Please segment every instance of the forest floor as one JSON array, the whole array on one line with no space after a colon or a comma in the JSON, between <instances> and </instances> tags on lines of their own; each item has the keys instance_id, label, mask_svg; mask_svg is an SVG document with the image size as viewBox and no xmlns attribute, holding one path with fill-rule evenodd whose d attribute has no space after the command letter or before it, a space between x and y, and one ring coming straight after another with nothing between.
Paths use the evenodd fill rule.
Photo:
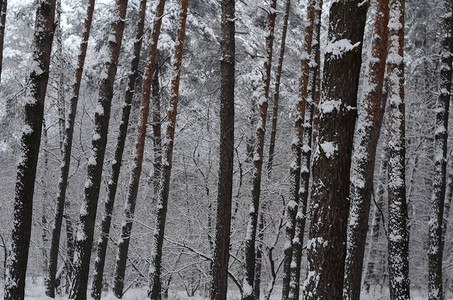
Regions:
<instances>
[{"instance_id":1,"label":"forest floor","mask_svg":"<svg viewBox=\"0 0 453 300\"><path fill-rule=\"evenodd\" d=\"M42 279L34 279L27 284L25 300L47 300L52 299L45 296L45 288ZM378 289L369 293L362 293L361 298L363 300L389 300L389 295L388 290L381 291ZM122 300L142 300L146 299L146 288L129 289L124 296ZM206 296L197 295L193 297L189 297L185 291L173 292L170 291L168 300L207 300ZM427 291L411 291L411 299L416 300L420 300L427 299ZM228 294L228 299L233 300L240 300L240 295L238 291L233 291ZM269 299L272 300L280 300L281 298L280 290L278 288ZM102 297L103 300L117 300L116 297L109 293ZM0 299L3 299L3 283L0 283ZM62 296L60 297L56 297L56 300L66 300L67 297ZM453 300L453 295L449 294L446 298L447 299ZM260 299L264 299L263 295Z\"/></svg>"}]
</instances>

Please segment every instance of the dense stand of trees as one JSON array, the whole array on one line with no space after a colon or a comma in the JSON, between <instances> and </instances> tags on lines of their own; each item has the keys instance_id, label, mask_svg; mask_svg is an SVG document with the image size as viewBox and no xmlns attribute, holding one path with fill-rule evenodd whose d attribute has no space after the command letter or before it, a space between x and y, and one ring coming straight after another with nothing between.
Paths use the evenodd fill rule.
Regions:
<instances>
[{"instance_id":1,"label":"dense stand of trees","mask_svg":"<svg viewBox=\"0 0 453 300\"><path fill-rule=\"evenodd\" d=\"M0 238L3 299L24 299L28 284L43 284L49 298L65 293L69 299L86 299L91 278L91 297L100 300L106 291L121 299L133 290L152 300L198 295L212 299L267 299L279 292L282 299L360 299L363 293L375 293L391 299L410 299L412 293L433 300L446 299L451 289L451 233L448 225L453 189L451 146L448 138L453 60L453 7L451 1L437 0L432 2L395 0L364 1L354 0L261 1L253 2L222 0L218 5L208 0L177 1L119 0L108 2L51 0L26 3L0 0L0 106L0 157L0 215ZM17 176L11 179L11 168L16 168ZM96 210L103 198L102 213ZM20 157L16 167L11 160ZM28 251L34 244L39 251Z\"/></svg>"}]
</instances>

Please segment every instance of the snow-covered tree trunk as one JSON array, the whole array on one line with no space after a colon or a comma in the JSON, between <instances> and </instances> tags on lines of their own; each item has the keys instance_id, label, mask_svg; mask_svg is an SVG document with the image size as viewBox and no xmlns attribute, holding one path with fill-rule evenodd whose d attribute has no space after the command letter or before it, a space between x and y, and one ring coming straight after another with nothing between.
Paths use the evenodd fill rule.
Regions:
<instances>
[{"instance_id":1,"label":"snow-covered tree trunk","mask_svg":"<svg viewBox=\"0 0 453 300\"><path fill-rule=\"evenodd\" d=\"M152 101L153 107L152 118L153 138L153 174L152 178L153 182L153 200L155 204L157 201L157 192L159 188L162 166L162 140L161 133L162 129L161 106L161 95L159 79L160 66L159 65L159 54L156 63L152 85Z\"/></svg>"},{"instance_id":2,"label":"snow-covered tree trunk","mask_svg":"<svg viewBox=\"0 0 453 300\"><path fill-rule=\"evenodd\" d=\"M267 168L269 175L272 171L274 157L277 126L279 108L279 104L281 81L282 73L285 53L286 47L286 40L288 28L288 24L291 5L291 0L286 0L284 16L283 17L283 26L281 39L280 50L279 58L276 72L274 89L273 96L272 126L270 139Z\"/></svg>"},{"instance_id":3,"label":"snow-covered tree trunk","mask_svg":"<svg viewBox=\"0 0 453 300\"><path fill-rule=\"evenodd\" d=\"M296 107L296 111L295 134L291 148L293 156L290 168L290 198L287 205L286 218L286 225L285 229L286 235L286 242L284 250L283 277L282 299L288 299L289 295L291 278L291 265L293 258L293 243L296 227L296 217L300 203L301 192L301 172L302 150L304 135L307 132L304 129L304 123L308 124L309 121L305 119L307 107L307 101L310 78L310 65L312 57L313 37L315 29L316 15L316 10L315 5L320 2L316 0L312 0L308 2L306 23L302 57L301 63L302 71L302 75L300 81L300 97Z\"/></svg>"},{"instance_id":4,"label":"snow-covered tree trunk","mask_svg":"<svg viewBox=\"0 0 453 300\"><path fill-rule=\"evenodd\" d=\"M186 24L188 5L189 0L181 0L178 21L178 27L172 67L172 74L170 98L167 110L167 121L165 125L165 136L163 144L162 156L162 174L158 194L157 213L155 227L153 237L153 243L151 255L151 262L149 274L150 283L149 284L148 297L157 300L161 299L161 279L160 281L161 269L162 253L168 202L170 187L172 161L178 104L179 98L179 91L183 53L186 29Z\"/></svg>"},{"instance_id":5,"label":"snow-covered tree trunk","mask_svg":"<svg viewBox=\"0 0 453 300\"><path fill-rule=\"evenodd\" d=\"M309 63L309 71L308 82L302 84L307 85L305 89L305 108L303 126L301 157L300 178L299 201L295 218L295 227L294 236L292 242L292 253L290 269L290 288L289 299L298 299L300 291L300 277L302 254L304 233L305 232L307 208L308 204L311 172L312 146L314 108L316 103L315 100L319 88L320 64L320 47L321 13L323 1L317 0L311 4L310 13L314 14L313 25L313 32L311 52L305 63Z\"/></svg>"},{"instance_id":6,"label":"snow-covered tree trunk","mask_svg":"<svg viewBox=\"0 0 453 300\"><path fill-rule=\"evenodd\" d=\"M153 28L150 40L147 64L143 82L140 112L140 118L137 129L137 138L135 148L134 164L132 169L124 211L124 218L121 228L121 235L118 244L118 255L117 253L114 275L114 283L113 290L115 295L119 298L123 296L124 281L128 252L129 247L136 202L138 191L141 173L146 137L148 118L150 109L150 105L152 82L158 53L157 49L166 1L160 0L157 5L153 24ZM124 135L123 148L127 131L125 128ZM130 97L129 102L132 102L132 97ZM137 55L137 60L140 58Z\"/></svg>"},{"instance_id":7,"label":"snow-covered tree trunk","mask_svg":"<svg viewBox=\"0 0 453 300\"><path fill-rule=\"evenodd\" d=\"M101 233L96 248L96 254L95 265L91 295L94 299L100 299L102 290L105 259L109 237L111 223L114 205L123 156L124 148L126 140L132 101L134 95L136 83L138 76L138 68L143 37L147 2L146 0L141 0L137 26L133 50L133 56L128 77L128 85L126 90L117 140L114 156L114 162L112 165L111 177L108 183L107 190L107 196L104 205L104 211L101 223Z\"/></svg>"},{"instance_id":8,"label":"snow-covered tree trunk","mask_svg":"<svg viewBox=\"0 0 453 300\"><path fill-rule=\"evenodd\" d=\"M364 262L365 264L361 281L361 285L368 294L369 294L371 285L377 283L377 278L376 273L380 272L377 262L380 258L379 256L382 251L379 246L379 241L382 235L384 221L382 209L385 205L386 200L385 198L385 194L387 183L388 153L387 147L382 151L381 158L381 162L379 168L379 173L378 177L379 179L376 191L373 196L375 201L373 206L374 208L371 223L370 240L367 253Z\"/></svg>"},{"instance_id":9,"label":"snow-covered tree trunk","mask_svg":"<svg viewBox=\"0 0 453 300\"><path fill-rule=\"evenodd\" d=\"M84 24L84 29L80 46L80 51L78 57L78 64L75 73L75 79L72 88L72 94L69 113L67 117L63 145L63 161L60 168L60 179L58 183L58 188L54 221L52 228L50 252L49 253L49 266L46 281L46 295L53 298L55 297L55 278L57 270L58 257L62 222L66 199L66 192L70 165L72 144L75 119L79 93L81 82L91 26L93 16L95 0L90 0L87 9L87 15Z\"/></svg>"},{"instance_id":10,"label":"snow-covered tree trunk","mask_svg":"<svg viewBox=\"0 0 453 300\"><path fill-rule=\"evenodd\" d=\"M110 31L108 38L108 58L103 67L100 83L98 102L95 111L95 127L92 138L92 153L88 163L87 172L87 178L85 184L85 195L81 205L79 223L75 239L74 248L74 276L69 297L71 299L86 299L87 288L96 215L101 181L104 158L106 148L112 98L113 98L113 90L122 41L128 0L117 0L115 4Z\"/></svg>"},{"instance_id":11,"label":"snow-covered tree trunk","mask_svg":"<svg viewBox=\"0 0 453 300\"><path fill-rule=\"evenodd\" d=\"M56 54L56 62L58 70L58 86L57 99L56 104L58 112L58 119L60 150L63 157L63 149L65 125L65 102L64 79L64 72L63 41L62 39L63 31L61 14L62 10L61 5L61 0L57 0L56 9Z\"/></svg>"},{"instance_id":12,"label":"snow-covered tree trunk","mask_svg":"<svg viewBox=\"0 0 453 300\"><path fill-rule=\"evenodd\" d=\"M0 82L1 80L2 67L3 57L3 51L5 32L6 19L7 5L7 0L0 0Z\"/></svg>"},{"instance_id":13,"label":"snow-covered tree trunk","mask_svg":"<svg viewBox=\"0 0 453 300\"><path fill-rule=\"evenodd\" d=\"M263 89L258 102L258 115L255 134L256 143L254 148L253 161L252 190L251 194L252 202L250 206L247 224L247 231L245 241L245 274L243 284L244 293L242 299L247 300L254 299L253 292L253 287L255 276L255 257L256 253L255 248L256 234L257 230L261 185L263 158L268 105L272 63L274 35L275 25L277 0L271 0L268 12L266 43L266 53L264 65L262 88Z\"/></svg>"},{"instance_id":14,"label":"snow-covered tree trunk","mask_svg":"<svg viewBox=\"0 0 453 300\"><path fill-rule=\"evenodd\" d=\"M318 108L318 141L315 147L312 171L313 181L311 197L311 224L307 246L308 268L308 274L305 282L304 299L342 299L344 269L346 250L346 233L349 210L349 200L350 170L354 131L356 116L357 94L361 64L362 47L363 35L368 5L362 1L344 0L335 2L331 5L328 38L324 63L323 88L321 99Z\"/></svg>"},{"instance_id":15,"label":"snow-covered tree trunk","mask_svg":"<svg viewBox=\"0 0 453 300\"><path fill-rule=\"evenodd\" d=\"M371 200L373 192L373 184L376 150L379 138L383 115L380 108L386 104L382 99L387 51L389 8L389 0L378 1L371 52L368 64L368 73L365 79L362 106L358 111L358 122L356 130L351 171L350 203L350 211L347 235L347 247L344 289L344 299L359 299L360 295L363 264Z\"/></svg>"},{"instance_id":16,"label":"snow-covered tree trunk","mask_svg":"<svg viewBox=\"0 0 453 300\"><path fill-rule=\"evenodd\" d=\"M429 239L428 262L429 266L428 291L428 299L433 300L439 300L444 299L443 286L442 266L443 254L443 237L444 207L445 203L447 174L446 170L447 162L448 121L449 117L449 110L451 98L453 45L453 3L450 1L444 1L444 6L442 48L440 75L440 89L439 96L436 103L436 116L434 150L435 168L433 182L433 194L431 200L431 213L429 225Z\"/></svg>"},{"instance_id":17,"label":"snow-covered tree trunk","mask_svg":"<svg viewBox=\"0 0 453 300\"><path fill-rule=\"evenodd\" d=\"M40 147L44 107L47 86L49 75L49 68L52 44L54 34L55 0L49 0L39 2L36 15L32 58L31 62L28 91L24 99L24 125L22 131L20 146L20 157L18 162L15 192L13 224L10 253L8 257L6 269L4 298L10 300L23 299L24 295L26 274L31 233L34 188L36 176L36 170Z\"/></svg>"},{"instance_id":18,"label":"snow-covered tree trunk","mask_svg":"<svg viewBox=\"0 0 453 300\"><path fill-rule=\"evenodd\" d=\"M223 0L221 3L222 8L221 25L222 30L221 45L222 56L220 63L221 70L220 121L220 153L218 188L216 219L216 232L214 248L214 256L212 267L211 300L227 300L228 267L230 244L230 232L231 218L233 173L234 151L234 101L235 77L235 0Z\"/></svg>"},{"instance_id":19,"label":"snow-covered tree trunk","mask_svg":"<svg viewBox=\"0 0 453 300\"><path fill-rule=\"evenodd\" d=\"M407 224L407 206L405 176L405 156L406 152L405 139L405 115L404 92L404 32L405 0L390 0L389 26L389 38L387 64L389 116L388 120L389 136L388 191L388 205L389 209L388 224L388 240L390 295L390 299L410 299L409 288L409 264L408 260L409 242Z\"/></svg>"}]
</instances>

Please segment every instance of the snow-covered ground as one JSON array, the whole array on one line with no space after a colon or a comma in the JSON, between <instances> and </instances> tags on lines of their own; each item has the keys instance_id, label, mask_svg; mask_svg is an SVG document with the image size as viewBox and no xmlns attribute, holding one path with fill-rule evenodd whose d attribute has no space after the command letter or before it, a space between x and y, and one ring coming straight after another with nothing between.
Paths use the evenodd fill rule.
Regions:
<instances>
[{"instance_id":1,"label":"snow-covered ground","mask_svg":"<svg viewBox=\"0 0 453 300\"><path fill-rule=\"evenodd\" d=\"M42 278L27 281L26 295L25 300L48 300L51 299L45 296L45 290ZM122 300L142 300L146 299L146 287L128 290ZM188 297L185 291L181 291L177 292L170 292L169 296L169 300L205 300L209 298L198 295L192 297ZM388 300L389 298L388 290L384 290L382 293L377 290L370 293L371 294L362 293L361 300ZM427 299L427 295L426 291L411 291L411 299L416 300L422 300ZM228 294L228 299L235 300L240 300L240 296L237 291L233 291ZM280 290L278 289L272 294L271 300L280 300L281 298ZM103 295L102 299L107 300L118 300L110 293ZM0 299L3 299L3 283L0 283ZM66 300L68 297L56 297L57 300ZM447 299L453 300L453 295L448 295ZM264 297L260 298L264 300Z\"/></svg>"}]
</instances>

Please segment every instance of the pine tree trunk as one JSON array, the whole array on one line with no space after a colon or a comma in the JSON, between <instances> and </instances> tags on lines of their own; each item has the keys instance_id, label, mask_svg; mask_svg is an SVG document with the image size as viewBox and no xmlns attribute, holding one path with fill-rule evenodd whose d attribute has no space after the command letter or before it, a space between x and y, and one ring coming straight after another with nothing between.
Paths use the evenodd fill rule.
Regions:
<instances>
[{"instance_id":1,"label":"pine tree trunk","mask_svg":"<svg viewBox=\"0 0 453 300\"><path fill-rule=\"evenodd\" d=\"M142 90L141 114L137 132L136 150L132 172L125 206L124 215L125 219L122 223L121 234L118 244L118 253L116 258L116 262L114 274L114 283L113 290L115 295L120 298L123 294L124 283L124 279L131 233L139 184L141 174L146 135L151 95L151 88L157 57L157 48L165 5L165 1L159 1L156 11L148 56L147 68Z\"/></svg>"},{"instance_id":2,"label":"pine tree trunk","mask_svg":"<svg viewBox=\"0 0 453 300\"><path fill-rule=\"evenodd\" d=\"M272 170L274 158L276 136L279 107L279 103L281 80L282 72L286 46L286 40L291 3L291 0L286 0L285 11L283 19L283 25L281 41L280 50L279 60L278 62L274 88L273 101L272 127L271 131L268 158L269 156L267 167L269 175Z\"/></svg>"},{"instance_id":3,"label":"pine tree trunk","mask_svg":"<svg viewBox=\"0 0 453 300\"><path fill-rule=\"evenodd\" d=\"M323 90L320 102L318 106L318 141L315 148L312 171L313 180L311 198L311 222L308 245L307 243L308 275L305 284L304 299L342 299L343 283L346 249L346 232L349 209L349 180L354 131L356 116L357 94L361 64L362 46L363 36L367 10L367 5L357 0L335 1L331 6L330 15L328 41L324 63Z\"/></svg>"},{"instance_id":4,"label":"pine tree trunk","mask_svg":"<svg viewBox=\"0 0 453 300\"><path fill-rule=\"evenodd\" d=\"M291 265L293 253L293 241L295 232L297 211L300 204L301 163L302 157L302 148L304 132L304 127L307 104L308 87L310 79L310 64L313 42L312 44L316 16L314 6L316 2L312 0L308 2L307 11L307 16L305 32L301 65L302 69L302 75L300 79L300 97L296 107L297 112L295 126L295 136L291 147L293 157L290 169L290 199L287 205L286 218L286 242L284 250L283 276L282 299L286 300L289 296L291 277Z\"/></svg>"},{"instance_id":5,"label":"pine tree trunk","mask_svg":"<svg viewBox=\"0 0 453 300\"><path fill-rule=\"evenodd\" d=\"M3 60L3 50L4 44L5 30L6 20L7 4L7 0L0 0L0 27L0 83L1 81L2 66Z\"/></svg>"},{"instance_id":6,"label":"pine tree trunk","mask_svg":"<svg viewBox=\"0 0 453 300\"><path fill-rule=\"evenodd\" d=\"M263 87L261 98L258 102L258 111L259 115L255 134L256 144L254 148L253 163L252 188L251 197L252 195L252 202L250 206L245 244L245 275L243 283L244 292L243 299L248 300L254 299L253 290L255 275L255 251L255 245L257 228L261 187L262 168L266 126L271 74L275 25L277 0L271 0L268 15L267 29L268 33L266 37L266 55L264 63Z\"/></svg>"},{"instance_id":7,"label":"pine tree trunk","mask_svg":"<svg viewBox=\"0 0 453 300\"><path fill-rule=\"evenodd\" d=\"M390 299L410 299L409 288L409 265L408 260L409 242L407 224L407 206L405 176L405 154L406 150L405 141L405 116L404 93L404 28L405 0L390 0L390 8L389 31L389 39L387 64L389 109L389 152L388 175L389 212L388 223L388 239L390 294Z\"/></svg>"},{"instance_id":8,"label":"pine tree trunk","mask_svg":"<svg viewBox=\"0 0 453 300\"><path fill-rule=\"evenodd\" d=\"M379 138L382 121L381 107L386 107L382 99L387 51L387 28L389 17L389 0L378 1L378 8L375 21L371 55L369 59L368 72L363 94L363 109L359 109L358 123L351 169L350 212L347 236L347 247L344 289L344 299L360 299L362 271L371 201L373 190L373 184L376 150Z\"/></svg>"},{"instance_id":9,"label":"pine tree trunk","mask_svg":"<svg viewBox=\"0 0 453 300\"><path fill-rule=\"evenodd\" d=\"M162 166L162 149L161 126L162 122L161 115L161 105L159 75L160 70L159 61L159 53L156 63L152 85L152 95L153 111L152 115L153 141L153 193L153 202L157 204L157 192L159 189L159 185L161 176Z\"/></svg>"},{"instance_id":10,"label":"pine tree trunk","mask_svg":"<svg viewBox=\"0 0 453 300\"><path fill-rule=\"evenodd\" d=\"M28 90L24 103L24 123L21 139L21 155L18 163L15 194L11 250L7 260L4 298L10 300L23 299L31 233L34 188L36 176L36 170L39 152L43 119L44 105L49 74L49 66L54 32L55 0L41 1L37 8L34 38L34 47L32 59L34 63L30 73Z\"/></svg>"},{"instance_id":11,"label":"pine tree trunk","mask_svg":"<svg viewBox=\"0 0 453 300\"><path fill-rule=\"evenodd\" d=\"M49 266L46 281L46 295L52 298L55 298L55 281L57 269L59 248L62 222L66 199L66 191L68 183L68 178L70 165L72 144L76 112L79 93L83 70L87 49L93 14L94 8L95 0L90 0L87 9L87 14L84 25L84 31L82 37L82 41L80 45L80 52L78 56L78 64L75 75L75 80L72 86L72 94L70 107L70 111L66 120L67 124L65 131L63 145L63 162L60 169L60 179L58 185L54 223L52 228L50 252L49 253Z\"/></svg>"},{"instance_id":12,"label":"pine tree trunk","mask_svg":"<svg viewBox=\"0 0 453 300\"><path fill-rule=\"evenodd\" d=\"M310 183L311 165L313 120L316 94L319 87L317 84L320 73L320 40L321 18L321 9L323 4L321 0L317 0L310 3L310 19L312 24L310 29L312 33L311 45L311 54L304 60L304 64L308 64L303 67L309 71L309 76L301 78L308 81L301 83L305 93L305 110L304 114L301 155L299 200L295 222L295 227L294 236L292 242L292 250L290 270L290 288L289 299L298 299L300 291L300 276L304 233L305 233L306 220Z\"/></svg>"},{"instance_id":13,"label":"pine tree trunk","mask_svg":"<svg viewBox=\"0 0 453 300\"><path fill-rule=\"evenodd\" d=\"M80 211L80 222L77 231L74 246L74 278L71 287L69 298L72 299L82 300L86 299L88 279L96 215L101 181L104 158L106 148L112 98L113 98L113 90L116 74L118 61L122 42L127 6L127 0L117 0L115 6L114 15L112 18L111 31L108 37L108 59L101 74L101 81L99 91L98 103L95 112L95 127L92 139L92 154L89 160L87 170L87 179L85 185L85 194Z\"/></svg>"},{"instance_id":14,"label":"pine tree trunk","mask_svg":"<svg viewBox=\"0 0 453 300\"><path fill-rule=\"evenodd\" d=\"M61 10L62 12L61 4L61 0L57 0L56 9L56 40L57 44L56 55L56 60L58 68L58 89L56 105L57 106L58 114L59 135L60 141L60 150L63 157L63 151L65 124L65 115L64 80L64 61L63 52L62 33L63 29L61 23Z\"/></svg>"},{"instance_id":15,"label":"pine tree trunk","mask_svg":"<svg viewBox=\"0 0 453 300\"><path fill-rule=\"evenodd\" d=\"M179 88L185 36L188 5L189 0L180 0L180 7L177 36L177 42L175 47L174 60L172 68L173 76L171 82L171 89L169 105L167 109L167 117L165 137L163 147L162 175L158 193L157 214L157 218L154 231L153 240L154 244L152 249L150 270L149 275L150 280L148 294L149 298L158 300L161 299L161 267L163 243L169 194L171 174L173 149L176 124L176 120L179 97Z\"/></svg>"},{"instance_id":16,"label":"pine tree trunk","mask_svg":"<svg viewBox=\"0 0 453 300\"><path fill-rule=\"evenodd\" d=\"M222 36L221 43L222 56L220 61L221 69L220 121L220 154L218 188L218 192L216 216L216 232L214 250L214 258L212 266L211 300L227 300L228 267L230 243L230 235L232 196L233 166L234 156L234 102L235 80L235 0L222 0L221 4L222 8L221 27Z\"/></svg>"},{"instance_id":17,"label":"pine tree trunk","mask_svg":"<svg viewBox=\"0 0 453 300\"><path fill-rule=\"evenodd\" d=\"M435 147L434 152L435 166L433 182L433 194L431 198L431 213L429 225L429 239L428 262L429 267L428 290L428 300L440 300L444 299L442 272L443 248L443 234L444 210L446 191L446 184L447 174L446 170L447 162L447 151L449 110L451 98L453 45L452 37L453 33L453 3L450 1L444 1L443 31L442 50L442 57L440 79L440 93L436 105L436 116Z\"/></svg>"},{"instance_id":18,"label":"pine tree trunk","mask_svg":"<svg viewBox=\"0 0 453 300\"><path fill-rule=\"evenodd\" d=\"M43 273L47 275L48 269L48 255L47 251L48 245L48 223L46 215L46 204L48 200L48 188L46 182L45 176L42 176L41 180L41 184L43 189L42 201L41 206L41 220L42 232L41 236L42 240L42 245L41 249L43 261ZM42 132L44 142L42 154L44 161L44 170L45 174L49 174L48 155L48 130L46 126L46 121L44 116L43 118L43 134Z\"/></svg>"},{"instance_id":19,"label":"pine tree trunk","mask_svg":"<svg viewBox=\"0 0 453 300\"><path fill-rule=\"evenodd\" d=\"M365 265L362 278L362 284L361 284L367 293L369 293L372 284L377 284L376 274L378 270L377 262L379 258L380 249L379 248L379 240L383 230L381 226L385 220L382 217L382 209L385 204L385 191L387 174L388 160L388 150L387 147L382 151L382 160L379 167L379 183L376 191L374 194L375 203L374 208L370 236L370 242L368 248L367 259L364 260Z\"/></svg>"},{"instance_id":20,"label":"pine tree trunk","mask_svg":"<svg viewBox=\"0 0 453 300\"><path fill-rule=\"evenodd\" d=\"M114 155L114 162L112 165L111 177L108 183L107 192L107 197L104 203L104 211L101 223L101 233L96 248L96 254L95 265L91 295L94 299L100 299L102 291L105 260L110 230L115 200L125 144L127 135L132 102L135 90L136 83L138 76L138 68L143 37L147 2L146 0L141 0L140 5L139 18L134 43L133 58L131 62L127 89L126 89L124 102L122 109L121 121Z\"/></svg>"}]
</instances>

